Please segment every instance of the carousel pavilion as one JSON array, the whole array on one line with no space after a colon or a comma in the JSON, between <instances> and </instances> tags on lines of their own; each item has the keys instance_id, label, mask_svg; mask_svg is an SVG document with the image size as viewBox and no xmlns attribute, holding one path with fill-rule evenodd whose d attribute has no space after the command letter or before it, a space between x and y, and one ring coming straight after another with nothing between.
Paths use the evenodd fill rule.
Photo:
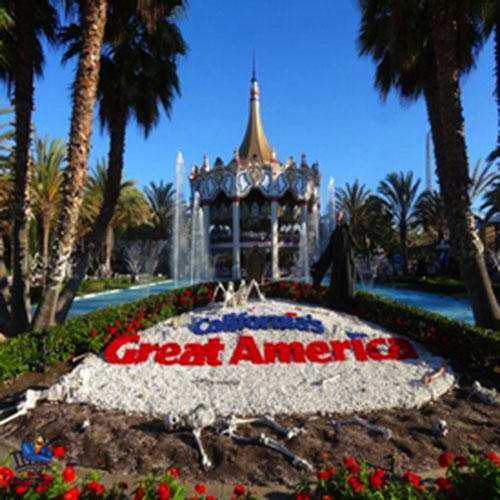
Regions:
<instances>
[{"instance_id":1,"label":"carousel pavilion","mask_svg":"<svg viewBox=\"0 0 500 500\"><path fill-rule=\"evenodd\" d=\"M233 158L226 164L218 157L211 169L206 156L200 169L194 164L190 176L192 204L196 198L202 208L205 238L211 266L219 277L229 274L229 268L233 279L244 278L250 255L259 252L265 264L265 276L276 280L301 266L307 274L308 256L316 253L319 245L319 194L320 176L317 163L308 166L304 153L299 166L291 156L284 164L279 160L275 149L270 147L262 125L258 83L254 72L251 83L250 111L246 132L239 148L234 150Z\"/></svg>"}]
</instances>

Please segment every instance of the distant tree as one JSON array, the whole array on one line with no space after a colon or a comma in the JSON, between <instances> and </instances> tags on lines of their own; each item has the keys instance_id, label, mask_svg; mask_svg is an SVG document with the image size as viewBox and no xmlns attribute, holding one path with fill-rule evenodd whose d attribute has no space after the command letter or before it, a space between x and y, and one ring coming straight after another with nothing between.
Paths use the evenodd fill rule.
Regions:
<instances>
[{"instance_id":1,"label":"distant tree","mask_svg":"<svg viewBox=\"0 0 500 500\"><path fill-rule=\"evenodd\" d=\"M152 221L155 237L164 239L171 235L171 225L174 208L174 201L175 191L172 183L168 183L164 184L163 179L158 185L152 180L149 185L144 188L144 193L154 215Z\"/></svg>"},{"instance_id":2,"label":"distant tree","mask_svg":"<svg viewBox=\"0 0 500 500\"><path fill-rule=\"evenodd\" d=\"M31 191L32 203L35 216L39 219L42 233L42 263L43 267L42 282L45 286L48 264L50 234L51 227L60 208L60 188L63 164L66 160L67 152L67 148L65 142L61 139L54 140L49 142L49 137L45 136L43 140L37 137L35 141L35 154L33 164L31 183Z\"/></svg>"},{"instance_id":3,"label":"distant tree","mask_svg":"<svg viewBox=\"0 0 500 500\"><path fill-rule=\"evenodd\" d=\"M400 247L403 260L403 272L408 275L408 259L407 244L408 230L413 217L413 206L415 202L420 180L413 182L413 173L409 172L405 175L402 171L399 174L393 173L388 174L385 180L381 181L378 191L384 201L384 203L392 215L399 232Z\"/></svg>"},{"instance_id":4,"label":"distant tree","mask_svg":"<svg viewBox=\"0 0 500 500\"><path fill-rule=\"evenodd\" d=\"M151 220L151 212L144 196L135 186L133 180L125 180L121 182L118 202L115 207L111 220L107 227L103 244L104 254L104 266L103 271L105 276L111 276L111 257L113 245L113 234L115 229L119 227L137 226ZM82 218L87 220L87 226L92 226L98 218L102 207L105 201L108 168L105 161L101 160L96 166L89 177L84 198L84 202L82 212Z\"/></svg>"},{"instance_id":5,"label":"distant tree","mask_svg":"<svg viewBox=\"0 0 500 500\"><path fill-rule=\"evenodd\" d=\"M419 196L415 203L414 212L414 219L416 224L422 227L423 230L431 234L439 240L443 239L445 231L447 227L446 217L442 198L439 192L435 190L430 192L426 190Z\"/></svg>"},{"instance_id":6,"label":"distant tree","mask_svg":"<svg viewBox=\"0 0 500 500\"><path fill-rule=\"evenodd\" d=\"M496 171L492 170L492 163L487 163L485 167L481 170L481 158L476 163L475 167L472 173L471 182L469 189L469 196L472 202L474 201L488 191L495 182L500 179L499 175Z\"/></svg>"}]
</instances>

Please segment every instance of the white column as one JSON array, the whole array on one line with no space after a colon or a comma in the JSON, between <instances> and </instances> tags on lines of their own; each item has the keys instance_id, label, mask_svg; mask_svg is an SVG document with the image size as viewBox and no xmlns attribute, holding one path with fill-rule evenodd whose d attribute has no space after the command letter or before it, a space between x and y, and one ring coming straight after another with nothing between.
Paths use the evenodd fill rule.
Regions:
<instances>
[{"instance_id":1,"label":"white column","mask_svg":"<svg viewBox=\"0 0 500 500\"><path fill-rule=\"evenodd\" d=\"M240 279L240 204L239 206L240 200L235 198L232 203L232 225L233 247L233 258L232 275L233 279Z\"/></svg>"},{"instance_id":2,"label":"white column","mask_svg":"<svg viewBox=\"0 0 500 500\"><path fill-rule=\"evenodd\" d=\"M201 277L207 280L212 278L210 271L211 263L211 256L210 233L210 207L206 202L202 207L203 211L204 235L204 242L205 246L203 254L204 254L206 261L204 262L202 268L205 275Z\"/></svg>"},{"instance_id":3,"label":"white column","mask_svg":"<svg viewBox=\"0 0 500 500\"><path fill-rule=\"evenodd\" d=\"M278 230L278 202L274 198L271 202L271 257L272 279L279 279L280 275L279 266L279 250L278 243L279 245Z\"/></svg>"},{"instance_id":4,"label":"white column","mask_svg":"<svg viewBox=\"0 0 500 500\"><path fill-rule=\"evenodd\" d=\"M303 260L303 278L305 282L309 282L309 260L308 237L308 226L307 222L308 218L308 213L307 202L303 201L301 208L301 237L305 240Z\"/></svg>"}]
</instances>

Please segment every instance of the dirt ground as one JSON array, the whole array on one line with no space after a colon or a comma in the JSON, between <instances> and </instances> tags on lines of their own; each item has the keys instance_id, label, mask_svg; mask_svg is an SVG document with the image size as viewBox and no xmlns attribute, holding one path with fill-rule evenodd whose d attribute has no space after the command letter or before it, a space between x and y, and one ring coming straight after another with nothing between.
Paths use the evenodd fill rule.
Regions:
<instances>
[{"instance_id":1,"label":"dirt ground","mask_svg":"<svg viewBox=\"0 0 500 500\"><path fill-rule=\"evenodd\" d=\"M123 474L134 474L157 469L178 468L185 479L219 481L223 483L241 482L258 486L277 484L292 486L307 472L292 465L289 460L277 452L256 444L239 444L209 428L203 432L202 439L214 467L205 472L202 468L194 439L190 432L166 433L160 420L153 420L101 410L86 405L45 404L40 405L28 414L0 428L0 441L15 448L23 440L41 432L53 446L60 445L67 449L67 461L76 465ZM478 450L500 450L500 405L489 406L477 400L468 398L473 380L478 379L486 386L500 388L500 373L470 374L459 377L458 385L439 400L427 404L419 409L383 411L357 415L375 424L387 427L393 432L389 440L355 425L332 426L333 420L350 418L346 415L276 416L281 425L303 427L305 432L288 441L264 427L248 426L237 429L239 433L258 437L262 432L312 464L317 471L326 455L330 464L339 465L345 455L354 456L374 465L399 472L412 471L421 472L437 468L437 458L444 449L460 455L466 442ZM62 363L53 367L45 374L26 374L0 386L0 409L28 387L37 388L47 387L61 374L71 368L71 363ZM450 431L446 437L434 437L430 429L435 419L445 419ZM82 432L81 425L87 418L91 425Z\"/></svg>"}]
</instances>

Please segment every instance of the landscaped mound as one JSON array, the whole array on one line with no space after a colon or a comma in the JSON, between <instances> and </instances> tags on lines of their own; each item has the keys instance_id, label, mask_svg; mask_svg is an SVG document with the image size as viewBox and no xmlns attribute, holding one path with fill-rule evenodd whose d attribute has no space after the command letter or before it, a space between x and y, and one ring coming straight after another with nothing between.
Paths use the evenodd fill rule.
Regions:
<instances>
[{"instance_id":1,"label":"landscaped mound","mask_svg":"<svg viewBox=\"0 0 500 500\"><path fill-rule=\"evenodd\" d=\"M171 412L186 414L201 404L212 408L217 416L274 414L347 413L393 408L417 407L443 394L453 385L454 378L449 370L443 370L443 359L431 354L415 342L349 315L317 307L294 304L287 300L250 301L246 306L225 308L219 304L187 313L137 333L116 337L100 355L92 355L52 387L54 393L66 395L67 402L89 403L103 409L119 410L151 416L163 416ZM432 381L433 374L440 375Z\"/></svg>"}]
</instances>

